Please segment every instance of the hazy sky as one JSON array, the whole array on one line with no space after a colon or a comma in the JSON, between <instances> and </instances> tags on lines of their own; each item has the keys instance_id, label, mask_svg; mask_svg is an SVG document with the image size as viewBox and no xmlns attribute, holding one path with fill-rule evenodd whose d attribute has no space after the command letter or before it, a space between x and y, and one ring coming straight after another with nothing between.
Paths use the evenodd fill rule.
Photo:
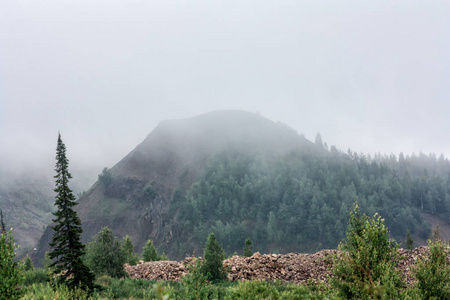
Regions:
<instances>
[{"instance_id":1,"label":"hazy sky","mask_svg":"<svg viewBox=\"0 0 450 300\"><path fill-rule=\"evenodd\" d=\"M54 159L57 135L59 129L67 146L72 168L93 168L99 172L104 166L111 167L143 140L161 120L188 117L219 109L240 109L258 113L272 120L283 122L312 140L319 131L324 141L345 151L349 148L358 152L406 154L423 152L450 155L450 1L377 0L303 1L266 0L244 1L94 0L1 0L0 8L0 165L18 166L33 161L43 162Z\"/></svg>"}]
</instances>

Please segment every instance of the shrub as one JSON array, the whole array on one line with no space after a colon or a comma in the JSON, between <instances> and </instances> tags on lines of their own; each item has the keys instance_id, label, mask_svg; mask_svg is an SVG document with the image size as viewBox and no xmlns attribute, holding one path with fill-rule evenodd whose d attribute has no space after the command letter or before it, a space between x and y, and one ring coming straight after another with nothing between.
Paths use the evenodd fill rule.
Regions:
<instances>
[{"instance_id":1,"label":"shrub","mask_svg":"<svg viewBox=\"0 0 450 300\"><path fill-rule=\"evenodd\" d=\"M33 284L41 283L45 283L49 281L49 274L47 270L39 268L37 268L37 269L25 271L24 274L24 278L23 285L26 286L30 286Z\"/></svg>"},{"instance_id":2,"label":"shrub","mask_svg":"<svg viewBox=\"0 0 450 300\"><path fill-rule=\"evenodd\" d=\"M0 235L0 294L3 299L19 299L23 293L22 288L21 290L20 286L23 280L22 269L22 264L14 261L15 255L15 250L17 247L14 242L12 230L6 231L4 230L3 219L2 217L2 231Z\"/></svg>"},{"instance_id":3,"label":"shrub","mask_svg":"<svg viewBox=\"0 0 450 300\"><path fill-rule=\"evenodd\" d=\"M223 249L221 245L217 241L213 232L208 237L204 251L204 260L201 265L200 269L203 275L210 281L215 282L221 281L227 279L227 273L223 266L223 261L225 258L225 254Z\"/></svg>"},{"instance_id":4,"label":"shrub","mask_svg":"<svg viewBox=\"0 0 450 300\"><path fill-rule=\"evenodd\" d=\"M226 298L227 300L242 299L252 300L265 299L280 299L279 291L271 284L265 281L245 281L239 283L237 287L230 289Z\"/></svg>"},{"instance_id":5,"label":"shrub","mask_svg":"<svg viewBox=\"0 0 450 300\"><path fill-rule=\"evenodd\" d=\"M450 265L447 259L448 249L448 245L438 238L434 241L428 240L428 244L430 252L429 257L422 260L419 260L416 266L413 270L413 272L417 280L416 286L422 299L450 299Z\"/></svg>"},{"instance_id":6,"label":"shrub","mask_svg":"<svg viewBox=\"0 0 450 300\"><path fill-rule=\"evenodd\" d=\"M35 269L32 261L30 257L27 255L23 262L24 266L24 271L28 271L33 270Z\"/></svg>"},{"instance_id":7,"label":"shrub","mask_svg":"<svg viewBox=\"0 0 450 300\"><path fill-rule=\"evenodd\" d=\"M208 299L213 298L214 291L213 290L211 284L201 270L201 263L198 261L194 261L192 265L189 268L189 273L181 279L184 286L184 293L180 295L182 299Z\"/></svg>"},{"instance_id":8,"label":"shrub","mask_svg":"<svg viewBox=\"0 0 450 300\"><path fill-rule=\"evenodd\" d=\"M100 183L101 183L105 186L109 185L111 183L112 179L112 177L111 170L105 167L102 171L102 173L98 175L98 179Z\"/></svg>"},{"instance_id":9,"label":"shrub","mask_svg":"<svg viewBox=\"0 0 450 300\"><path fill-rule=\"evenodd\" d=\"M85 290L84 288L76 287L70 289L65 285L58 285L53 287L50 283L41 284L34 284L28 288L26 293L21 300L36 300L34 299L51 300L56 299L61 300L84 299L89 300L94 299L89 294L89 290Z\"/></svg>"},{"instance_id":10,"label":"shrub","mask_svg":"<svg viewBox=\"0 0 450 300\"><path fill-rule=\"evenodd\" d=\"M397 250L399 245L389 239L389 230L385 227L384 220L376 214L373 218L369 218L364 214L360 216L358 204L355 204L354 210L350 212L350 217L346 239L339 247L343 253L334 257L334 266L333 271L334 275L331 280L332 286L336 288L339 295L346 299L370 299L378 297L396 298L403 283L399 274L395 269L395 266L399 260Z\"/></svg>"},{"instance_id":11,"label":"shrub","mask_svg":"<svg viewBox=\"0 0 450 300\"><path fill-rule=\"evenodd\" d=\"M125 263L126 258L120 242L113 234L112 230L107 227L103 227L99 233L93 237L87 248L86 259L86 265L98 276L107 275L118 278L127 276L127 274L124 270L123 266Z\"/></svg>"}]
</instances>

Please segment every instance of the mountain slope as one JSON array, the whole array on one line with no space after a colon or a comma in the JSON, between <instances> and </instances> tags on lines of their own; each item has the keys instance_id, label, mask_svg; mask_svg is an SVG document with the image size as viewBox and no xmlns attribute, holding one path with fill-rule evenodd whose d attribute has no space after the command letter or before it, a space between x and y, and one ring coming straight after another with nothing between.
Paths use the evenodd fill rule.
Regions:
<instances>
[{"instance_id":1,"label":"mountain slope","mask_svg":"<svg viewBox=\"0 0 450 300\"><path fill-rule=\"evenodd\" d=\"M351 152L344 153L333 147L329 149L319 141L312 143L285 126L266 119L258 115L240 111L219 111L187 119L161 122L146 139L111 169L104 172L97 183L79 200L78 210L84 229L83 240L87 240L107 225L119 236L131 235L138 252L149 238L172 259L180 259L193 252L200 253L208 233L214 232L228 253L241 252L245 238L250 237L254 243L255 250L263 252L310 252L325 248L334 248L344 235L349 211L355 201L370 215L378 212L384 217L393 237L401 243L408 229L417 237L425 239L431 230L430 226L420 215L425 212L444 220L450 219L450 163L446 158L425 155L406 157L364 157ZM37 257L42 257L51 238L51 230L47 228L38 246Z\"/></svg>"},{"instance_id":2,"label":"mountain slope","mask_svg":"<svg viewBox=\"0 0 450 300\"><path fill-rule=\"evenodd\" d=\"M283 124L273 122L258 115L242 111L218 111L187 119L163 121L149 134L145 140L112 168L108 171L113 179L107 183L99 181L84 194L77 207L84 229L83 237L85 242L104 226L108 226L121 236L128 234L133 238L136 249L141 249L147 239L153 239L157 245L165 244L168 248L174 239L170 230L168 215L170 207L170 199L179 191L186 192L203 171L209 159L223 152L247 153L245 155L272 157L299 150L307 152L313 151L314 145ZM37 257L41 257L48 249L47 245L51 238L52 232L48 227L38 246Z\"/></svg>"}]
</instances>

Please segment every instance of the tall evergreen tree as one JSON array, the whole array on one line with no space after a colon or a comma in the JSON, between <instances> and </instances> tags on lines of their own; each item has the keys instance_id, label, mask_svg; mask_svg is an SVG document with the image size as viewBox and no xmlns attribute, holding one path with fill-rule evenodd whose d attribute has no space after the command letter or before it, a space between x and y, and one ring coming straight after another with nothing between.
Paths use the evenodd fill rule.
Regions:
<instances>
[{"instance_id":1,"label":"tall evergreen tree","mask_svg":"<svg viewBox=\"0 0 450 300\"><path fill-rule=\"evenodd\" d=\"M57 207L57 211L53 213L56 218L52 220L55 224L52 228L54 232L50 245L51 249L49 256L52 261L51 267L55 276L57 284L65 284L71 289L78 287L91 290L94 286L94 282L95 276L87 266L82 262L82 257L85 253L85 246L81 241L81 237L82 229L81 222L76 212L73 208L77 203L72 191L67 184L72 177L68 170L68 160L66 156L66 147L61 139L61 135L58 134L56 161L55 170L57 174L54 176L56 180L56 187L54 190L57 194L55 204Z\"/></svg>"}]
</instances>

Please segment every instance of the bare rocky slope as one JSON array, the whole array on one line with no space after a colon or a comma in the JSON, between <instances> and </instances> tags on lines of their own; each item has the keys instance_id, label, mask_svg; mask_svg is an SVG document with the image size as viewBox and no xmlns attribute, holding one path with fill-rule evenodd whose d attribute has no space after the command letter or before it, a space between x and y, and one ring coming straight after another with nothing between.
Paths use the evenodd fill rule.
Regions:
<instances>
[{"instance_id":1,"label":"bare rocky slope","mask_svg":"<svg viewBox=\"0 0 450 300\"><path fill-rule=\"evenodd\" d=\"M332 274L331 272L333 264L333 255L337 254L337 250L324 250L311 254L292 253L284 254L261 254L258 252L249 257L234 256L224 261L223 264L229 271L228 279L233 281L242 280L269 280L273 281L278 280L299 284L305 284L310 280L327 282ZM125 271L129 274L131 278L151 280L169 280L178 281L189 272L189 268L195 258L187 258L183 261L170 261L142 262L135 266L125 265ZM403 274L405 282L410 285L414 282L414 278L411 272L411 270L418 260L428 256L429 252L428 247L422 246L410 251L403 249L398 250L401 259L396 268Z\"/></svg>"}]
</instances>

